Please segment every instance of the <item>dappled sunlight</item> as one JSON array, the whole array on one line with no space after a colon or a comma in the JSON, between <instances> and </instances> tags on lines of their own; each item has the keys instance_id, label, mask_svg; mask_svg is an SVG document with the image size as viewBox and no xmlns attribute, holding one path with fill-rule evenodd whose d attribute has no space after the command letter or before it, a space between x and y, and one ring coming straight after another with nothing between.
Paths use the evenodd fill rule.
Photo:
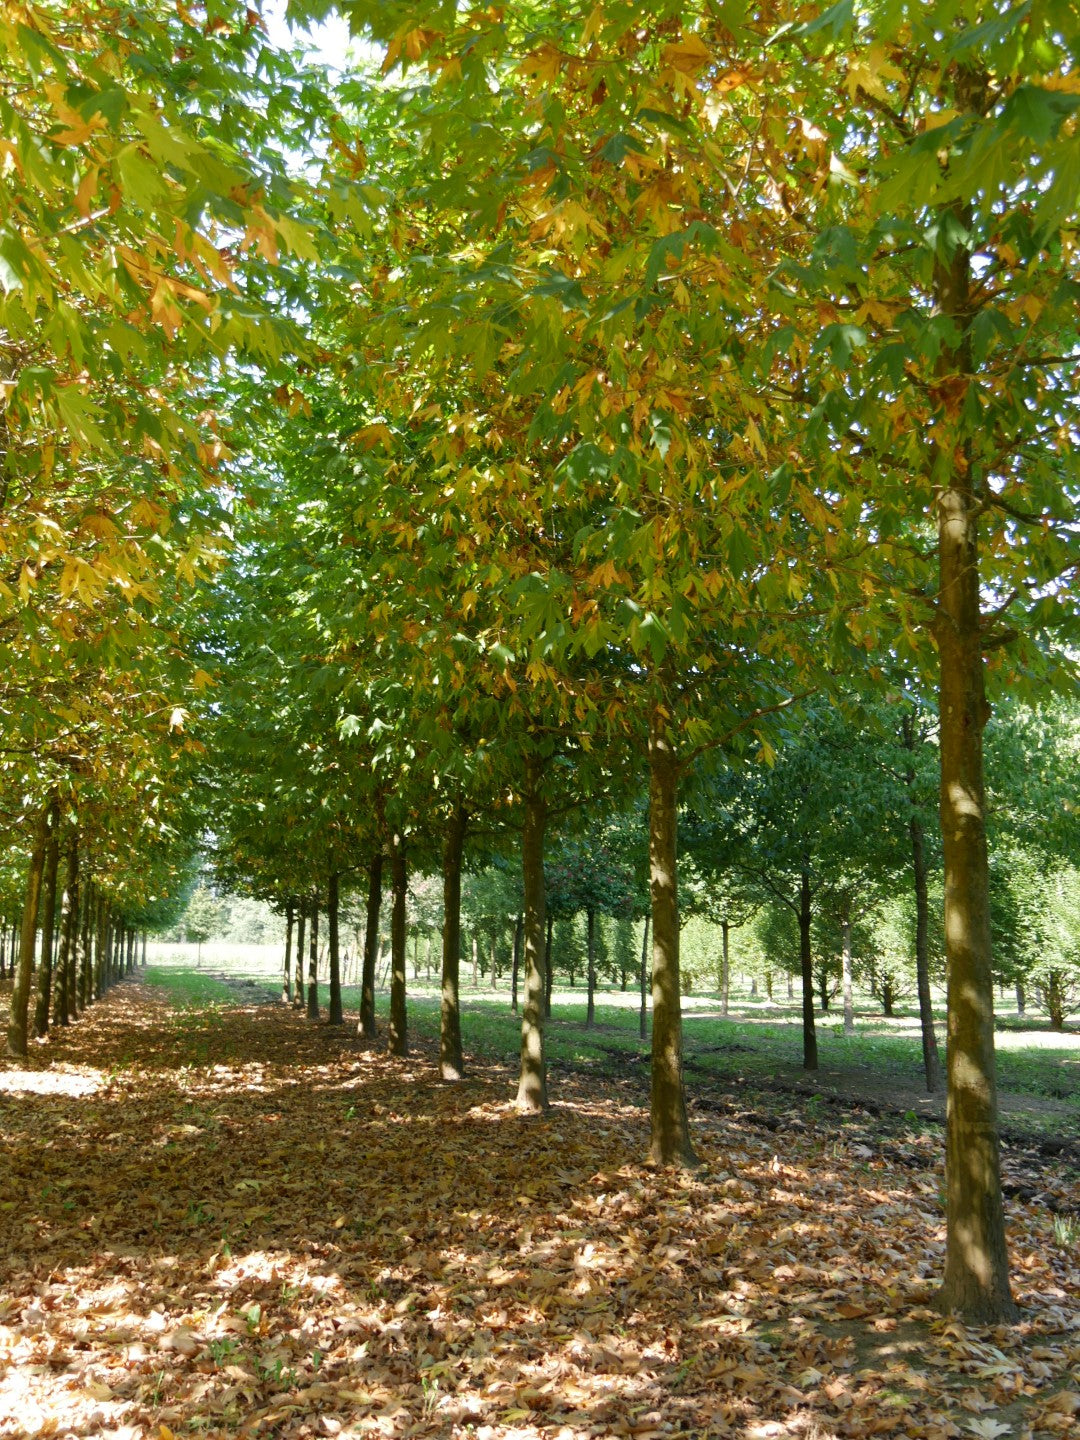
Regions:
<instances>
[{"instance_id":1,"label":"dappled sunlight","mask_svg":"<svg viewBox=\"0 0 1080 1440\"><path fill-rule=\"evenodd\" d=\"M636 1085L562 1073L546 1118L521 1118L513 1105L510 1067L476 1064L462 1085L441 1086L425 1046L401 1062L275 1005L197 1013L168 1009L142 988L125 984L62 1038L64 1075L99 1077L94 1093L0 1091L0 1121L11 1161L0 1195L8 1223L0 1320L0 1437L63 1433L159 1440L162 1425L172 1433L470 1438L728 1435L735 1437L950 1434L967 1419L962 1387L986 1357L977 1334L930 1319L929 1302L943 1249L939 1155L914 1140L893 1163L875 1138L725 1104L694 1118L702 1169L687 1175L640 1163L648 1148L648 1116ZM1014 1207L1020 1298L1038 1306L1025 1330L993 1337L1001 1357L983 1388L1001 1402L1061 1384L1080 1352L1064 1334L1078 1294L1051 1241L1044 1200ZM1027 1340L1039 1334L1042 1359L1032 1360Z\"/></svg>"},{"instance_id":2,"label":"dappled sunlight","mask_svg":"<svg viewBox=\"0 0 1080 1440\"><path fill-rule=\"evenodd\" d=\"M0 1071L0 1092L14 1094L54 1095L69 1098L77 1098L95 1094L101 1089L104 1079L102 1071L88 1067L61 1066L47 1071L37 1071L12 1068Z\"/></svg>"}]
</instances>

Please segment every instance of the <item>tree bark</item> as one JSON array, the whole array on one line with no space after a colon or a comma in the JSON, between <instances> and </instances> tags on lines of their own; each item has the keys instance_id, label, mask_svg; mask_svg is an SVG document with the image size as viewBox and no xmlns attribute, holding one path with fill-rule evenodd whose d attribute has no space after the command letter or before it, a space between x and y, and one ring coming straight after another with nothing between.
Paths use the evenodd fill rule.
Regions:
<instances>
[{"instance_id":1,"label":"tree bark","mask_svg":"<svg viewBox=\"0 0 1080 1440\"><path fill-rule=\"evenodd\" d=\"M93 923L96 912L96 887L91 879L82 889L79 940L78 969L78 1012L83 1012L92 999L92 943Z\"/></svg>"},{"instance_id":2,"label":"tree bark","mask_svg":"<svg viewBox=\"0 0 1080 1440\"><path fill-rule=\"evenodd\" d=\"M595 1023L596 954L596 910L591 906L586 910L587 920L587 1005L586 1028L592 1028Z\"/></svg>"},{"instance_id":3,"label":"tree bark","mask_svg":"<svg viewBox=\"0 0 1080 1440\"><path fill-rule=\"evenodd\" d=\"M444 907L442 949L439 1064L441 1080L448 1082L458 1081L465 1077L461 1035L459 983L461 928L461 877L468 816L464 805L458 801L450 817L443 848L443 897ZM516 1005L516 968L514 981Z\"/></svg>"},{"instance_id":4,"label":"tree bark","mask_svg":"<svg viewBox=\"0 0 1080 1440\"><path fill-rule=\"evenodd\" d=\"M41 808L34 825L31 854L25 889L19 951L15 972L7 1040L8 1053L17 1058L26 1058L28 1054L28 1014L42 882L49 837L51 806Z\"/></svg>"},{"instance_id":5,"label":"tree bark","mask_svg":"<svg viewBox=\"0 0 1080 1440\"><path fill-rule=\"evenodd\" d=\"M298 1010L304 1003L304 968L306 953L307 925L307 902L301 898L297 903L296 963L294 995L294 1005Z\"/></svg>"},{"instance_id":6,"label":"tree bark","mask_svg":"<svg viewBox=\"0 0 1080 1440\"><path fill-rule=\"evenodd\" d=\"M545 959L546 901L543 861L547 810L540 788L540 762L531 760L526 763L525 808L522 843L522 865L524 896L524 931L525 977L521 1035L519 1083L516 1099L517 1109L527 1113L541 1113L548 1108L544 1038L546 964Z\"/></svg>"},{"instance_id":7,"label":"tree bark","mask_svg":"<svg viewBox=\"0 0 1080 1440\"><path fill-rule=\"evenodd\" d=\"M309 902L308 953L308 974L306 1014L308 1019L319 1020L318 981L318 924L319 908L317 899L313 899Z\"/></svg>"},{"instance_id":8,"label":"tree bark","mask_svg":"<svg viewBox=\"0 0 1080 1440\"><path fill-rule=\"evenodd\" d=\"M66 849L65 880L61 905L60 928L60 943L57 966L56 995L53 1020L65 1028L74 1014L74 967L78 914L78 850L77 831L71 830Z\"/></svg>"},{"instance_id":9,"label":"tree bark","mask_svg":"<svg viewBox=\"0 0 1080 1440\"><path fill-rule=\"evenodd\" d=\"M339 1025L344 1021L342 1000L339 937L339 873L334 871L329 874L327 909L328 939L329 999L328 1024Z\"/></svg>"},{"instance_id":10,"label":"tree bark","mask_svg":"<svg viewBox=\"0 0 1080 1440\"><path fill-rule=\"evenodd\" d=\"M800 878L800 902L799 909L800 957L802 988L803 1049L803 1068L808 1071L817 1071L818 1059L814 1009L813 977L811 941L811 891L809 865L804 861Z\"/></svg>"},{"instance_id":11,"label":"tree bark","mask_svg":"<svg viewBox=\"0 0 1080 1440\"><path fill-rule=\"evenodd\" d=\"M289 1004L292 1000L292 952L295 909L295 902L290 898L286 903L286 929L282 992L281 997L283 1003Z\"/></svg>"},{"instance_id":12,"label":"tree bark","mask_svg":"<svg viewBox=\"0 0 1080 1440\"><path fill-rule=\"evenodd\" d=\"M652 953L651 1151L655 1163L691 1166L697 1163L690 1137L682 1073L681 1002L679 967L679 925L677 883L677 806L678 768L661 705L654 703L650 717L648 749L650 777L649 849L651 906L653 936Z\"/></svg>"},{"instance_id":13,"label":"tree bark","mask_svg":"<svg viewBox=\"0 0 1080 1440\"><path fill-rule=\"evenodd\" d=\"M391 886L392 890L390 1018L388 1040L389 1053L403 1058L407 1053L406 948L407 863L404 834L396 831L391 838Z\"/></svg>"},{"instance_id":14,"label":"tree bark","mask_svg":"<svg viewBox=\"0 0 1080 1440\"><path fill-rule=\"evenodd\" d=\"M852 1034L854 1029L851 929L851 919L846 914L841 921L842 939L842 976L843 998L843 1029L846 1034Z\"/></svg>"},{"instance_id":15,"label":"tree bark","mask_svg":"<svg viewBox=\"0 0 1080 1440\"><path fill-rule=\"evenodd\" d=\"M59 804L55 800L50 808L49 826L43 882L43 900L41 918L41 954L37 980L37 993L33 1026L34 1038L44 1038L48 1033L53 981L53 943L56 914L60 811Z\"/></svg>"},{"instance_id":16,"label":"tree bark","mask_svg":"<svg viewBox=\"0 0 1080 1440\"><path fill-rule=\"evenodd\" d=\"M102 998L108 986L108 906L104 896L95 885L95 913L93 925L94 954L93 971L93 997L96 1001Z\"/></svg>"},{"instance_id":17,"label":"tree bark","mask_svg":"<svg viewBox=\"0 0 1080 1440\"><path fill-rule=\"evenodd\" d=\"M939 700L940 805L944 853L948 1031L946 1149L946 1261L938 1305L973 1322L990 1323L1015 1314L1009 1284L1001 1186L993 1022L993 993L982 735L989 711L985 695L978 552L978 499L973 490L969 448L963 440L951 450L934 446L935 470L942 477L937 496L939 590L936 635L940 665ZM949 264L936 264L935 297L939 312L952 317L966 338L972 314L970 255L958 244ZM941 356L939 374L953 380L972 371L967 338ZM971 215L958 211L954 217L966 229Z\"/></svg>"},{"instance_id":18,"label":"tree bark","mask_svg":"<svg viewBox=\"0 0 1080 1440\"><path fill-rule=\"evenodd\" d=\"M377 962L382 888L383 855L380 848L373 855L369 864L361 986L361 1006L358 1032L362 1038L369 1042L374 1042L377 1034L375 1010L375 983Z\"/></svg>"},{"instance_id":19,"label":"tree bark","mask_svg":"<svg viewBox=\"0 0 1080 1440\"><path fill-rule=\"evenodd\" d=\"M1019 1018L1024 1018L1026 1011L1026 1000L1024 984L1022 978L1017 978L1015 982L1015 994L1017 1014Z\"/></svg>"}]
</instances>

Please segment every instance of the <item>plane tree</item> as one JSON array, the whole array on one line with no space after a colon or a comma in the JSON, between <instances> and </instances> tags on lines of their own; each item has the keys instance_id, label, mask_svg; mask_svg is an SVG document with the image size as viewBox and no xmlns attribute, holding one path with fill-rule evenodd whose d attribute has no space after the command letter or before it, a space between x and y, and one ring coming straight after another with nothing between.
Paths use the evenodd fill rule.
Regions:
<instances>
[{"instance_id":1,"label":"plane tree","mask_svg":"<svg viewBox=\"0 0 1080 1440\"><path fill-rule=\"evenodd\" d=\"M915 649L936 651L948 984L947 1254L939 1304L975 1320L1011 1315L998 1152L983 733L989 711L986 677L1039 669L1039 632L1075 636L1077 616L1070 585L1059 583L1077 567L1075 282L1070 239L1077 203L1072 74L1078 35L1072 7L1011 7L1001 12L973 2L951 6L946 24L936 7L840 3L787 32L788 80L806 143L792 153L788 184L814 234L810 259L793 257L778 271L770 296L784 349L799 361L800 375L781 398L804 418L804 447L818 447L821 485L861 494L876 544L872 567L885 604L880 616Z\"/></svg>"}]
</instances>

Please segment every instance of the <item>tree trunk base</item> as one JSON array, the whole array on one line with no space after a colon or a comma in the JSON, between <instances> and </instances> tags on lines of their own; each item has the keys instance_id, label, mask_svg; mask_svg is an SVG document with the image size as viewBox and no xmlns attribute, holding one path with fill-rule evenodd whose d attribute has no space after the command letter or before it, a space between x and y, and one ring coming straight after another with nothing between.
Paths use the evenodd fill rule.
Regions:
<instances>
[{"instance_id":1,"label":"tree trunk base","mask_svg":"<svg viewBox=\"0 0 1080 1440\"><path fill-rule=\"evenodd\" d=\"M980 1289L966 1295L953 1295L946 1282L929 1302L932 1309L945 1316L956 1316L965 1323L975 1325L1011 1324L1018 1322L1023 1313L1010 1295L987 1294Z\"/></svg>"}]
</instances>

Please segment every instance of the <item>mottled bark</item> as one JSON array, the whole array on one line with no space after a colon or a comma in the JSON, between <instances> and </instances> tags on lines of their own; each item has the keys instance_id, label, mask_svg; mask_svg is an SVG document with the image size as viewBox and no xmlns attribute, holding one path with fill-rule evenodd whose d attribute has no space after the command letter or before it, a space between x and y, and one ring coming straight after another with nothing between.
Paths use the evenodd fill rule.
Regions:
<instances>
[{"instance_id":1,"label":"mottled bark","mask_svg":"<svg viewBox=\"0 0 1080 1440\"><path fill-rule=\"evenodd\" d=\"M392 1055L403 1057L407 1054L406 953L407 860L404 835L395 831L391 844L391 886L392 892L390 1017L387 1047Z\"/></svg>"},{"instance_id":2,"label":"mottled bark","mask_svg":"<svg viewBox=\"0 0 1080 1440\"><path fill-rule=\"evenodd\" d=\"M449 819L443 849L443 893L444 911L442 941L439 1077L446 1082L458 1081L465 1075L461 1035L459 983L461 927L461 877L468 817L465 807L458 802Z\"/></svg>"},{"instance_id":3,"label":"mottled bark","mask_svg":"<svg viewBox=\"0 0 1080 1440\"><path fill-rule=\"evenodd\" d=\"M649 832L650 884L653 938L652 952L651 1155L657 1164L694 1165L696 1160L690 1138L682 1074L681 1005L679 966L679 925L677 883L677 805L678 767L662 710L655 704L650 719L649 743L650 799Z\"/></svg>"},{"instance_id":4,"label":"mottled bark","mask_svg":"<svg viewBox=\"0 0 1080 1440\"><path fill-rule=\"evenodd\" d=\"M519 1083L516 1100L518 1109L530 1113L542 1113L548 1107L544 1038L546 964L545 959L546 901L543 859L547 812L545 801L540 791L540 762L532 761L527 763L522 844L522 868L524 892L524 931L525 977L521 1035Z\"/></svg>"},{"instance_id":5,"label":"mottled bark","mask_svg":"<svg viewBox=\"0 0 1080 1440\"><path fill-rule=\"evenodd\" d=\"M377 1032L375 1009L375 986L382 891L383 856L380 850L373 854L369 863L364 942L361 981L361 1005L358 1032L365 1041L374 1042Z\"/></svg>"},{"instance_id":6,"label":"mottled bark","mask_svg":"<svg viewBox=\"0 0 1080 1440\"><path fill-rule=\"evenodd\" d=\"M1001 1186L993 1023L993 992L982 734L990 710L985 695L979 584L978 528L979 498L974 494L969 451L961 440L951 451L935 446L935 463L941 481L937 496L939 588L936 634L940 667L939 702L940 802L944 854L948 1029L946 1151L946 1258L939 1307L975 1322L994 1322L1012 1315ZM963 340L942 355L939 371L951 381L971 372L967 337L972 311L970 255L958 244L950 263L936 265L935 288L939 311L954 318ZM957 212L958 225L966 227L971 216Z\"/></svg>"}]
</instances>

